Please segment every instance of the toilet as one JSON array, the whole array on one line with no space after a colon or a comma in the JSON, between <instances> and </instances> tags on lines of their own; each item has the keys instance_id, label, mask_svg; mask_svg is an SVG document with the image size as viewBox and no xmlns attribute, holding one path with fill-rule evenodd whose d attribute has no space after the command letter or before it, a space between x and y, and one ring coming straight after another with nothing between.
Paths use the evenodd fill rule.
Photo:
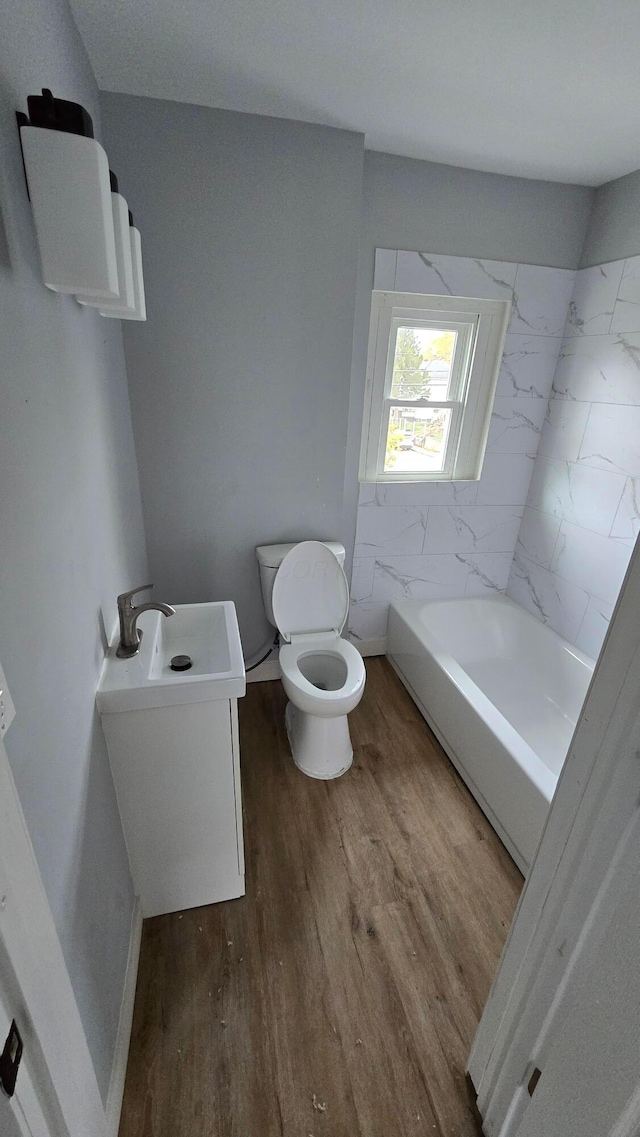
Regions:
<instances>
[{"instance_id":1,"label":"toilet","mask_svg":"<svg viewBox=\"0 0 640 1137\"><path fill-rule=\"evenodd\" d=\"M341 636L348 615L349 591L343 567L345 548L336 542L305 541L300 543L260 546L256 550L267 619L279 630L282 641L279 658L284 688L289 700L284 716L293 759L298 768L310 777L326 780L338 777L351 766L353 755L347 716L358 704L363 695L366 677L363 659L358 650Z\"/></svg>"}]
</instances>

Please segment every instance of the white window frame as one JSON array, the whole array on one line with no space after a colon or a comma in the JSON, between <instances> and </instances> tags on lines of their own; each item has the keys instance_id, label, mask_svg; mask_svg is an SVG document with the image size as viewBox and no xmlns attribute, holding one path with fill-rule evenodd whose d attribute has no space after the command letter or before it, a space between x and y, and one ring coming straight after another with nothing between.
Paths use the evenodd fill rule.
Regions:
<instances>
[{"instance_id":1,"label":"white window frame","mask_svg":"<svg viewBox=\"0 0 640 1137\"><path fill-rule=\"evenodd\" d=\"M368 482L478 480L481 471L493 402L511 305L504 301L381 291L373 290L372 301L359 481ZM406 325L451 328L458 332L448 399L394 399L390 396L397 330ZM442 471L397 471L384 469L388 420L392 406L447 408L452 412Z\"/></svg>"}]
</instances>

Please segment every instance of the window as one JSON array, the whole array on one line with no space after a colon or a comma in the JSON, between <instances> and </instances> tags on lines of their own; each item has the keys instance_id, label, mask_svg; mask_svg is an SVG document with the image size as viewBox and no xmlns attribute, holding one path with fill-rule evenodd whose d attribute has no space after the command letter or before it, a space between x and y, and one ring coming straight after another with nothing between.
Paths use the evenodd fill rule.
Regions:
<instances>
[{"instance_id":1,"label":"window","mask_svg":"<svg viewBox=\"0 0 640 1137\"><path fill-rule=\"evenodd\" d=\"M360 474L360 481L431 481L477 479L480 474L509 310L508 302L373 291Z\"/></svg>"}]
</instances>

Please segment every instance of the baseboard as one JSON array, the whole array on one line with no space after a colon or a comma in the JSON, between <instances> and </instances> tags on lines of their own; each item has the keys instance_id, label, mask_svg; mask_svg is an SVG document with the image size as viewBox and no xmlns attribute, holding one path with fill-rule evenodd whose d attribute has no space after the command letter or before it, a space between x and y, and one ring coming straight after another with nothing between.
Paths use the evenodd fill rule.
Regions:
<instances>
[{"instance_id":1,"label":"baseboard","mask_svg":"<svg viewBox=\"0 0 640 1137\"><path fill-rule=\"evenodd\" d=\"M277 654L275 658L270 658L252 670L246 673L246 682L251 683L265 681L278 680L281 676L281 672Z\"/></svg>"},{"instance_id":2,"label":"baseboard","mask_svg":"<svg viewBox=\"0 0 640 1137\"><path fill-rule=\"evenodd\" d=\"M386 655L387 641L387 636L383 636L373 639L367 640L351 641L363 657Z\"/></svg>"},{"instance_id":3,"label":"baseboard","mask_svg":"<svg viewBox=\"0 0 640 1137\"><path fill-rule=\"evenodd\" d=\"M484 1134L483 1119L477 1104L478 1095L470 1073L467 1070L465 1078L466 1095L470 1110L474 1118L479 1133Z\"/></svg>"},{"instance_id":4,"label":"baseboard","mask_svg":"<svg viewBox=\"0 0 640 1137\"><path fill-rule=\"evenodd\" d=\"M133 1017L143 922L140 900L136 896L132 915L130 941L113 1063L105 1111L108 1137L117 1137L120 1122Z\"/></svg>"}]
</instances>

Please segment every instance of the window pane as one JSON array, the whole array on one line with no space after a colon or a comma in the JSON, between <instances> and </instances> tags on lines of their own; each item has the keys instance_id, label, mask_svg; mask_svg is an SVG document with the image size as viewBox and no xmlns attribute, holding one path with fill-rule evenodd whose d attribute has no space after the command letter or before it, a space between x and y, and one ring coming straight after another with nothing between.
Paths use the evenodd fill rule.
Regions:
<instances>
[{"instance_id":1,"label":"window pane","mask_svg":"<svg viewBox=\"0 0 640 1137\"><path fill-rule=\"evenodd\" d=\"M445 401L448 397L452 362L456 346L457 332L453 329L400 326L397 331L390 398L399 399L430 398L436 401Z\"/></svg>"},{"instance_id":2,"label":"window pane","mask_svg":"<svg viewBox=\"0 0 640 1137\"><path fill-rule=\"evenodd\" d=\"M384 466L384 472L437 472L443 469L452 411L447 408L408 407L392 407L390 411Z\"/></svg>"}]
</instances>

